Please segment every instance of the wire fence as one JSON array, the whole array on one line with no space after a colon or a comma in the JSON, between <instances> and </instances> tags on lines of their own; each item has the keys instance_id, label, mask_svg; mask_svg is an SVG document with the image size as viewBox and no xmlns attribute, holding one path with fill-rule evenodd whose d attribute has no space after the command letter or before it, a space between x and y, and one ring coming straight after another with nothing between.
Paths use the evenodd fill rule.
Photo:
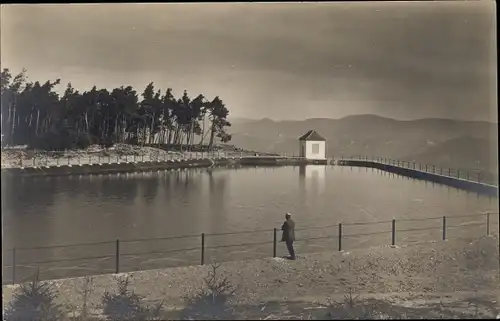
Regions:
<instances>
[{"instance_id":1,"label":"wire fence","mask_svg":"<svg viewBox=\"0 0 500 321\"><path fill-rule=\"evenodd\" d=\"M120 240L78 244L30 247L15 247L3 251L3 284L15 284L31 280L36 273L41 280L111 273L130 272L134 271L203 264L213 259L219 262L282 256L286 254L285 246L277 246L281 239L278 229L269 229L190 235ZM300 254L335 250L342 251L378 245L398 245L418 242L493 235L498 234L499 212L487 212L479 214L418 218L407 218L366 222L347 222L322 226L315 226L296 229L296 251Z\"/></svg>"},{"instance_id":2,"label":"wire fence","mask_svg":"<svg viewBox=\"0 0 500 321\"><path fill-rule=\"evenodd\" d=\"M419 171L460 179L498 186L498 174L478 169L454 168L449 168L435 165L395 159L371 156L372 157L364 156L349 156L347 157L342 156L333 159L339 163L351 160L375 162Z\"/></svg>"},{"instance_id":3,"label":"wire fence","mask_svg":"<svg viewBox=\"0 0 500 321\"><path fill-rule=\"evenodd\" d=\"M214 151L190 152L174 152L160 151L143 154L121 154L99 153L77 154L48 153L47 155L39 156L22 156L18 158L7 160L2 158L2 168L26 168L66 166L114 164L127 163L159 162L182 161L197 159L240 159L246 157L260 157L258 156L274 157L272 155L246 152L228 151L224 151L212 150Z\"/></svg>"},{"instance_id":4,"label":"wire fence","mask_svg":"<svg viewBox=\"0 0 500 321\"><path fill-rule=\"evenodd\" d=\"M195 159L221 159L237 157L244 157L243 153L235 153L216 151L208 152L159 152L139 155L135 154L108 155L104 154L92 155L70 155L72 154L53 156L49 155L34 157L23 157L7 162L3 162L2 167L19 167L23 168L36 167L70 166L101 164L110 164L152 162L160 162L177 161Z\"/></svg>"}]
</instances>

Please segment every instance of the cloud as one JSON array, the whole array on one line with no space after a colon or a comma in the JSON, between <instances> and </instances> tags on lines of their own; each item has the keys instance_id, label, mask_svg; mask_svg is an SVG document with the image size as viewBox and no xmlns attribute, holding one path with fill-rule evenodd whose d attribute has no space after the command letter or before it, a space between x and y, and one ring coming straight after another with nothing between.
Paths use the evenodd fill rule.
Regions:
<instances>
[{"instance_id":1,"label":"cloud","mask_svg":"<svg viewBox=\"0 0 500 321\"><path fill-rule=\"evenodd\" d=\"M150 81L156 81L161 87L172 86L220 95L234 112L241 116L285 118L326 117L341 117L353 111L370 112L402 118L427 117L450 117L491 119L496 101L496 57L494 4L486 1L467 2L402 3L378 3L258 4L252 3L67 5L13 5L2 8L2 64L13 68L28 67L30 75L42 77L59 71L64 81L78 74L79 84L89 84L97 77L103 86L110 86L125 79L140 88Z\"/></svg>"}]
</instances>

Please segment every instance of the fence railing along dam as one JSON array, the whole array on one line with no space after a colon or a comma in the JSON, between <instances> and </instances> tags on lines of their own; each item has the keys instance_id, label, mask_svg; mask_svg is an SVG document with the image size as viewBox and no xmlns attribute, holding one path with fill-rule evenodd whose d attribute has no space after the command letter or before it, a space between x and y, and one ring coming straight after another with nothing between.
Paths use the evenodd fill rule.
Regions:
<instances>
[{"instance_id":1,"label":"fence railing along dam","mask_svg":"<svg viewBox=\"0 0 500 321\"><path fill-rule=\"evenodd\" d=\"M357 161L368 161L400 167L449 177L454 178L498 186L498 174L492 173L484 170L463 168L451 168L424 163L379 157L357 156L351 156L347 157L342 156L334 159L335 163L340 164L344 161L352 160Z\"/></svg>"},{"instance_id":2,"label":"fence railing along dam","mask_svg":"<svg viewBox=\"0 0 500 321\"><path fill-rule=\"evenodd\" d=\"M237 159L259 156L287 158L295 159L302 158L294 154L280 153L282 154L216 151L207 151L203 152L178 152L162 153L143 155L123 155L105 156L97 155L53 157L45 157L19 158L14 162L2 163L2 168L21 167L21 168L40 167L63 166L74 166L91 164L105 164L153 162L162 162L198 159L226 159L230 158ZM331 164L342 164L342 161L352 160L381 162L379 163L406 168L471 181L498 186L498 174L483 170L466 168L452 168L417 162L374 156L366 156L356 155L352 156L338 155L329 159Z\"/></svg>"},{"instance_id":3,"label":"fence railing along dam","mask_svg":"<svg viewBox=\"0 0 500 321\"><path fill-rule=\"evenodd\" d=\"M119 239L93 243L29 247L16 247L3 250L3 284L13 284L31 281L36 274L42 280L163 268L204 264L214 259L219 262L281 256L286 254L286 247L280 243L281 231L276 228L235 232L210 233L138 239ZM298 221L295 246L300 259L301 254L328 251L341 251L380 245L400 245L413 243L495 235L499 234L499 212L486 212L468 215L415 218L404 218L381 221L351 222L343 222L325 226L301 227Z\"/></svg>"}]
</instances>

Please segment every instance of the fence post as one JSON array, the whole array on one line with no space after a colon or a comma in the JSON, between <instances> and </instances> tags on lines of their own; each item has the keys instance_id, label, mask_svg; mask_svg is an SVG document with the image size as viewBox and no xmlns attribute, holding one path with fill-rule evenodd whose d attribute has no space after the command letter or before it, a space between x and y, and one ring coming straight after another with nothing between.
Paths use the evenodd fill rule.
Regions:
<instances>
[{"instance_id":1,"label":"fence post","mask_svg":"<svg viewBox=\"0 0 500 321\"><path fill-rule=\"evenodd\" d=\"M116 239L116 251L115 255L116 255L115 269L115 273L117 274L119 273L120 259L120 246L119 239Z\"/></svg>"},{"instance_id":2,"label":"fence post","mask_svg":"<svg viewBox=\"0 0 500 321\"><path fill-rule=\"evenodd\" d=\"M70 164L70 157L68 155L67 163L69 167Z\"/></svg>"},{"instance_id":3,"label":"fence post","mask_svg":"<svg viewBox=\"0 0 500 321\"><path fill-rule=\"evenodd\" d=\"M101 157L102 156L98 155L98 164L101 164Z\"/></svg>"},{"instance_id":4,"label":"fence post","mask_svg":"<svg viewBox=\"0 0 500 321\"><path fill-rule=\"evenodd\" d=\"M12 250L12 284L15 285L16 273L16 251L15 246Z\"/></svg>"},{"instance_id":5,"label":"fence post","mask_svg":"<svg viewBox=\"0 0 500 321\"><path fill-rule=\"evenodd\" d=\"M201 265L204 265L205 243L205 235L203 232L201 235Z\"/></svg>"},{"instance_id":6,"label":"fence post","mask_svg":"<svg viewBox=\"0 0 500 321\"><path fill-rule=\"evenodd\" d=\"M486 236L489 236L490 232L489 234L490 225L489 227L490 223L490 214L488 211L487 216L486 225L487 229Z\"/></svg>"},{"instance_id":7,"label":"fence post","mask_svg":"<svg viewBox=\"0 0 500 321\"><path fill-rule=\"evenodd\" d=\"M35 156L33 156L33 167L35 167L35 162L36 164L35 160Z\"/></svg>"},{"instance_id":8,"label":"fence post","mask_svg":"<svg viewBox=\"0 0 500 321\"><path fill-rule=\"evenodd\" d=\"M144 162L144 154L142 154L141 157L141 162Z\"/></svg>"},{"instance_id":9,"label":"fence post","mask_svg":"<svg viewBox=\"0 0 500 321\"><path fill-rule=\"evenodd\" d=\"M273 258L275 258L277 254L277 230L278 229L274 228L273 233Z\"/></svg>"},{"instance_id":10,"label":"fence post","mask_svg":"<svg viewBox=\"0 0 500 321\"><path fill-rule=\"evenodd\" d=\"M442 233L442 237L443 241L446 240L446 216L443 216L442 225L443 228Z\"/></svg>"},{"instance_id":11,"label":"fence post","mask_svg":"<svg viewBox=\"0 0 500 321\"><path fill-rule=\"evenodd\" d=\"M478 183L482 182L481 181L481 174L482 173L478 172Z\"/></svg>"},{"instance_id":12,"label":"fence post","mask_svg":"<svg viewBox=\"0 0 500 321\"><path fill-rule=\"evenodd\" d=\"M342 223L339 223L338 228L338 250L341 251L342 251Z\"/></svg>"},{"instance_id":13,"label":"fence post","mask_svg":"<svg viewBox=\"0 0 500 321\"><path fill-rule=\"evenodd\" d=\"M392 221L392 243L393 247L395 244L396 238L395 240L396 234L396 221L394 218Z\"/></svg>"},{"instance_id":14,"label":"fence post","mask_svg":"<svg viewBox=\"0 0 500 321\"><path fill-rule=\"evenodd\" d=\"M435 169L435 165L433 165L433 173L436 173Z\"/></svg>"},{"instance_id":15,"label":"fence post","mask_svg":"<svg viewBox=\"0 0 500 321\"><path fill-rule=\"evenodd\" d=\"M451 176L451 170L452 169L448 168L448 176Z\"/></svg>"},{"instance_id":16,"label":"fence post","mask_svg":"<svg viewBox=\"0 0 500 321\"><path fill-rule=\"evenodd\" d=\"M466 175L466 179L469 180L469 172L467 169Z\"/></svg>"},{"instance_id":17,"label":"fence post","mask_svg":"<svg viewBox=\"0 0 500 321\"><path fill-rule=\"evenodd\" d=\"M427 164L425 164L425 172L427 172L428 168L427 169Z\"/></svg>"},{"instance_id":18,"label":"fence post","mask_svg":"<svg viewBox=\"0 0 500 321\"><path fill-rule=\"evenodd\" d=\"M89 164L92 164L91 157L89 154Z\"/></svg>"},{"instance_id":19,"label":"fence post","mask_svg":"<svg viewBox=\"0 0 500 321\"><path fill-rule=\"evenodd\" d=\"M460 179L460 171L461 170L457 169L457 178Z\"/></svg>"},{"instance_id":20,"label":"fence post","mask_svg":"<svg viewBox=\"0 0 500 321\"><path fill-rule=\"evenodd\" d=\"M56 163L58 167L59 166L59 162L60 158L59 157L56 159ZM22 165L22 164L21 163L21 165Z\"/></svg>"}]
</instances>

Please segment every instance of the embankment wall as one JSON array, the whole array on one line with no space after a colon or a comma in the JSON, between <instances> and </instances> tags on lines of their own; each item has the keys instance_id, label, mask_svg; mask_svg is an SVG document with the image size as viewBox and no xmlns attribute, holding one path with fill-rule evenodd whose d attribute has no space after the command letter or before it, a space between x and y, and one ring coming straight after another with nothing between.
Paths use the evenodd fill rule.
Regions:
<instances>
[{"instance_id":1,"label":"embankment wall","mask_svg":"<svg viewBox=\"0 0 500 321\"><path fill-rule=\"evenodd\" d=\"M409 168L406 168L388 164L380 163L375 161L357 160L342 160L337 162L337 165L346 166L376 168L388 172L404 176L433 182L481 194L498 197L498 187L493 185L447 176L436 173L431 173Z\"/></svg>"}]
</instances>

